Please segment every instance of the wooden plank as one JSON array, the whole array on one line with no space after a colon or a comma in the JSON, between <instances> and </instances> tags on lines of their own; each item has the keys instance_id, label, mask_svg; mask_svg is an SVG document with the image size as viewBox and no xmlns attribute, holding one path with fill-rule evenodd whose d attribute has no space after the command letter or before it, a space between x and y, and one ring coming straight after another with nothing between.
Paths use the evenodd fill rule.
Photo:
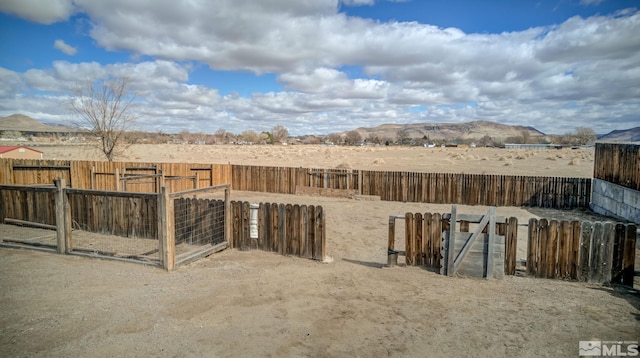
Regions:
<instances>
[{"instance_id":1,"label":"wooden plank","mask_svg":"<svg viewBox=\"0 0 640 358\"><path fill-rule=\"evenodd\" d=\"M547 261L546 278L557 278L558 248L558 234L559 226L557 220L550 220L548 229L549 235L548 234L547 256Z\"/></svg>"},{"instance_id":2,"label":"wooden plank","mask_svg":"<svg viewBox=\"0 0 640 358\"><path fill-rule=\"evenodd\" d=\"M612 280L613 256L613 248L615 237L615 225L611 222L605 222L604 225L604 233L602 250L600 264L601 269L602 273L601 283L609 284Z\"/></svg>"},{"instance_id":3,"label":"wooden plank","mask_svg":"<svg viewBox=\"0 0 640 358\"><path fill-rule=\"evenodd\" d=\"M558 239L558 278L564 279L569 278L569 268L568 263L571 250L571 246L573 239L571 222L564 220L559 223L560 225Z\"/></svg>"},{"instance_id":4,"label":"wooden plank","mask_svg":"<svg viewBox=\"0 0 640 358\"><path fill-rule=\"evenodd\" d=\"M494 254L496 239L496 208L491 206L488 213L489 217L488 227L489 225L488 244L487 257L486 278L489 279L494 278ZM501 266L504 266L504 260L502 255L504 254L504 247L498 251ZM501 277L504 275L504 267L498 271Z\"/></svg>"},{"instance_id":5,"label":"wooden plank","mask_svg":"<svg viewBox=\"0 0 640 358\"><path fill-rule=\"evenodd\" d=\"M507 221L506 227L505 238L506 251L505 252L505 274L510 275L515 275L516 272L517 248L518 221L516 217L510 217Z\"/></svg>"},{"instance_id":6,"label":"wooden plank","mask_svg":"<svg viewBox=\"0 0 640 358\"><path fill-rule=\"evenodd\" d=\"M269 209L271 213L270 215L271 221L269 231L270 229L270 235L272 243L271 251L276 252L280 252L280 241L281 239L279 235L279 229L280 221L279 216L280 214L279 205L275 203L272 203Z\"/></svg>"},{"instance_id":7,"label":"wooden plank","mask_svg":"<svg viewBox=\"0 0 640 358\"><path fill-rule=\"evenodd\" d=\"M637 228L635 224L626 224L626 236L624 242L623 256L622 265L622 284L633 288L634 274L635 276L635 270L636 242Z\"/></svg>"},{"instance_id":8,"label":"wooden plank","mask_svg":"<svg viewBox=\"0 0 640 358\"><path fill-rule=\"evenodd\" d=\"M456 224L457 216L457 206L452 204L451 215L449 222L449 235L448 237L446 266L445 274L449 276L453 276L454 272L455 237L457 228Z\"/></svg>"},{"instance_id":9,"label":"wooden plank","mask_svg":"<svg viewBox=\"0 0 640 358\"><path fill-rule=\"evenodd\" d=\"M614 230L614 240L612 249L612 253L611 282L619 284L622 283L622 266L624 247L624 242L626 235L626 226L621 223L616 223Z\"/></svg>"},{"instance_id":10,"label":"wooden plank","mask_svg":"<svg viewBox=\"0 0 640 358\"><path fill-rule=\"evenodd\" d=\"M395 251L395 223L396 219L395 216L389 216L388 227L388 254L390 254Z\"/></svg>"},{"instance_id":11,"label":"wooden plank","mask_svg":"<svg viewBox=\"0 0 640 358\"><path fill-rule=\"evenodd\" d=\"M430 213L423 213L423 226L422 230L423 234L423 239L422 250L424 257L423 264L429 267L433 267L433 261L434 257L433 255L434 243L434 238L432 229L433 223L433 215ZM440 241L440 235L437 235L436 239Z\"/></svg>"},{"instance_id":12,"label":"wooden plank","mask_svg":"<svg viewBox=\"0 0 640 358\"><path fill-rule=\"evenodd\" d=\"M539 278L543 278L547 277L548 267L547 268L548 260L547 262L549 239L549 224L547 219L540 219L538 228L539 240L539 252L537 268L536 275L535 277Z\"/></svg>"},{"instance_id":13,"label":"wooden plank","mask_svg":"<svg viewBox=\"0 0 640 358\"><path fill-rule=\"evenodd\" d=\"M282 255L286 255L288 247L287 244L287 237L286 226L287 222L286 209L286 204L279 204L278 207L278 253Z\"/></svg>"},{"instance_id":14,"label":"wooden plank","mask_svg":"<svg viewBox=\"0 0 640 358\"><path fill-rule=\"evenodd\" d=\"M432 252L432 267L437 269L441 269L444 264L443 262L442 249L443 242L442 241L443 237L442 233L449 230L449 221L442 219L442 214L438 213L434 213L432 217L432 243L433 247Z\"/></svg>"},{"instance_id":15,"label":"wooden plank","mask_svg":"<svg viewBox=\"0 0 640 358\"><path fill-rule=\"evenodd\" d=\"M581 224L581 233L579 257L578 266L577 279L580 281L587 281L589 278L589 267L591 250L591 246L593 230L593 223L584 221Z\"/></svg>"},{"instance_id":16,"label":"wooden plank","mask_svg":"<svg viewBox=\"0 0 640 358\"><path fill-rule=\"evenodd\" d=\"M285 246L286 248L285 255L294 255L295 237L294 228L295 224L294 222L293 205L289 204L285 204L285 211L286 218L285 222L286 240Z\"/></svg>"},{"instance_id":17,"label":"wooden plank","mask_svg":"<svg viewBox=\"0 0 640 358\"><path fill-rule=\"evenodd\" d=\"M602 222L595 222L593 225L593 237L591 245L591 250L589 262L589 267L588 282L602 283L603 279L603 268L602 266L605 237L604 226Z\"/></svg>"},{"instance_id":18,"label":"wooden plank","mask_svg":"<svg viewBox=\"0 0 640 358\"><path fill-rule=\"evenodd\" d=\"M581 238L581 225L580 221L571 221L571 228L572 242L570 246L569 256L567 264L568 264L568 277L571 279L578 280L578 271L581 246L580 242Z\"/></svg>"},{"instance_id":19,"label":"wooden plank","mask_svg":"<svg viewBox=\"0 0 640 358\"><path fill-rule=\"evenodd\" d=\"M298 221L298 230L297 228L299 239L299 251L298 256L305 258L310 258L312 251L308 249L307 245L308 243L308 228L307 230L308 222L308 206L304 205L301 205L299 210L300 214Z\"/></svg>"},{"instance_id":20,"label":"wooden plank","mask_svg":"<svg viewBox=\"0 0 640 358\"><path fill-rule=\"evenodd\" d=\"M326 237L325 218L322 206L316 206L316 217L315 221L316 229L314 247L314 259L317 260L324 261L326 258Z\"/></svg>"},{"instance_id":21,"label":"wooden plank","mask_svg":"<svg viewBox=\"0 0 640 358\"><path fill-rule=\"evenodd\" d=\"M313 253L315 234L314 226L315 220L315 207L311 204L307 209L306 227L307 233L305 237L306 242L305 243L305 248L303 256L304 258L313 259Z\"/></svg>"},{"instance_id":22,"label":"wooden plank","mask_svg":"<svg viewBox=\"0 0 640 358\"><path fill-rule=\"evenodd\" d=\"M293 218L292 223L292 232L293 234L291 239L292 245L292 250L291 254L295 256L301 256L301 251L303 243L301 239L302 239L302 233L303 231L301 225L301 208L299 204L295 204L292 208L292 214Z\"/></svg>"},{"instance_id":23,"label":"wooden plank","mask_svg":"<svg viewBox=\"0 0 640 358\"><path fill-rule=\"evenodd\" d=\"M407 212L405 215L405 255L406 265L411 266L416 265L415 258L415 229L414 214Z\"/></svg>"},{"instance_id":24,"label":"wooden plank","mask_svg":"<svg viewBox=\"0 0 640 358\"><path fill-rule=\"evenodd\" d=\"M423 238L423 218L421 213L416 213L414 216L414 230L413 228L415 238L414 243L414 261L416 265L424 265Z\"/></svg>"}]
</instances>

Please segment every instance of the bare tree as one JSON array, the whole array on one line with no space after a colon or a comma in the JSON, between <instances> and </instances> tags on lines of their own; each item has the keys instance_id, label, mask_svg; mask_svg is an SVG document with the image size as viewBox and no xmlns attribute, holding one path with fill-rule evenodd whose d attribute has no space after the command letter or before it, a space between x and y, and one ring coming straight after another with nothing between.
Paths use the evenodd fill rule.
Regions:
<instances>
[{"instance_id":1,"label":"bare tree","mask_svg":"<svg viewBox=\"0 0 640 358\"><path fill-rule=\"evenodd\" d=\"M255 131L251 130L245 130L240 134L240 138L248 143L253 144L258 142L259 140L259 136Z\"/></svg>"},{"instance_id":2,"label":"bare tree","mask_svg":"<svg viewBox=\"0 0 640 358\"><path fill-rule=\"evenodd\" d=\"M589 143L594 142L597 138L597 136L593 129L584 127L578 127L575 132L575 136L576 140L579 145L585 145Z\"/></svg>"},{"instance_id":3,"label":"bare tree","mask_svg":"<svg viewBox=\"0 0 640 358\"><path fill-rule=\"evenodd\" d=\"M345 144L350 145L357 145L361 143L362 141L362 137L358 131L353 130L346 133L345 142Z\"/></svg>"},{"instance_id":4,"label":"bare tree","mask_svg":"<svg viewBox=\"0 0 640 358\"><path fill-rule=\"evenodd\" d=\"M135 96L129 89L130 80L124 77L105 80L91 81L78 85L70 102L73 112L79 117L79 121L90 129L91 133L99 138L99 146L109 162L113 161L115 156L120 154L127 130L132 126L136 118L131 112Z\"/></svg>"},{"instance_id":5,"label":"bare tree","mask_svg":"<svg viewBox=\"0 0 640 358\"><path fill-rule=\"evenodd\" d=\"M273 141L277 142L285 142L289 135L288 131L285 127L281 125L278 125L272 128Z\"/></svg>"},{"instance_id":6,"label":"bare tree","mask_svg":"<svg viewBox=\"0 0 640 358\"><path fill-rule=\"evenodd\" d=\"M409 130L402 128L397 131L396 135L397 141L398 141L400 145L409 144L411 140Z\"/></svg>"},{"instance_id":7,"label":"bare tree","mask_svg":"<svg viewBox=\"0 0 640 358\"><path fill-rule=\"evenodd\" d=\"M332 133L327 136L327 140L331 143L337 145L341 144L342 140L340 134L336 133Z\"/></svg>"},{"instance_id":8,"label":"bare tree","mask_svg":"<svg viewBox=\"0 0 640 358\"><path fill-rule=\"evenodd\" d=\"M527 130L522 130L521 132L522 142L523 144L527 144L530 142L531 136L530 132Z\"/></svg>"}]
</instances>

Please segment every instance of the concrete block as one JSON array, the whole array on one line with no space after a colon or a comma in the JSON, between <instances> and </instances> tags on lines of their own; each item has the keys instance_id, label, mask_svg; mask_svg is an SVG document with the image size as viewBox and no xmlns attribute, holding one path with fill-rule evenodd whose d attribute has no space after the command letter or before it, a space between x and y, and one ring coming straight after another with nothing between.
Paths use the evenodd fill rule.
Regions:
<instances>
[{"instance_id":1,"label":"concrete block","mask_svg":"<svg viewBox=\"0 0 640 358\"><path fill-rule=\"evenodd\" d=\"M624 190L623 197L623 202L628 205L633 207L640 208L640 191L637 191L629 188L625 188Z\"/></svg>"}]
</instances>

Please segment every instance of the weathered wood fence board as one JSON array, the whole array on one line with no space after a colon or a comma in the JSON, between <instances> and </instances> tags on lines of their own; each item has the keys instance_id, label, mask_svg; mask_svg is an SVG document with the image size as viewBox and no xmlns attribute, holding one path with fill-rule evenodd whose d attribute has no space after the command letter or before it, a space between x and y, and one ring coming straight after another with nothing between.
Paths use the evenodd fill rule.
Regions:
<instances>
[{"instance_id":1,"label":"weathered wood fence board","mask_svg":"<svg viewBox=\"0 0 640 358\"><path fill-rule=\"evenodd\" d=\"M636 144L612 143L596 143L595 150L594 173L594 178L599 179L632 189L640 191L640 146Z\"/></svg>"},{"instance_id":2,"label":"weathered wood fence board","mask_svg":"<svg viewBox=\"0 0 640 358\"><path fill-rule=\"evenodd\" d=\"M231 166L227 164L177 163L112 162L100 161L25 160L1 158L0 163L0 184L17 185L48 185L59 177L64 178L70 187L80 189L109 190L121 190L122 180L133 176L147 176L134 179L126 180L126 191L135 192L158 192L160 186L167 186L171 192L185 191L197 187L205 187L231 183Z\"/></svg>"},{"instance_id":3,"label":"weathered wood fence board","mask_svg":"<svg viewBox=\"0 0 640 358\"><path fill-rule=\"evenodd\" d=\"M267 203L261 203L253 210L257 210L257 237L251 237L251 204L247 202L233 202L231 204L233 220L231 247L238 248L242 250L259 250L275 252L282 254L323 261L326 257L326 239L325 218L322 206L315 206Z\"/></svg>"},{"instance_id":4,"label":"weathered wood fence board","mask_svg":"<svg viewBox=\"0 0 640 358\"><path fill-rule=\"evenodd\" d=\"M172 192L186 190L196 187L231 183L234 190L295 194L296 188L303 187L357 190L358 194L378 196L383 200L392 201L439 203L496 206L521 206L559 208L588 207L591 190L591 178L565 178L438 173L390 172L359 170L319 169L212 164L79 161L26 160L0 159L1 167L5 170L0 177L0 184L48 184L58 177L64 177L72 188L107 190L121 190L122 178L139 177L125 181L127 191L155 192L164 184ZM166 183L157 183L161 175Z\"/></svg>"},{"instance_id":5,"label":"weathered wood fence board","mask_svg":"<svg viewBox=\"0 0 640 358\"><path fill-rule=\"evenodd\" d=\"M562 221L542 219L529 219L529 235L527 261L527 274L534 277L568 279L598 283L620 283L631 286L633 285L636 234L637 227L633 224L628 224L605 222L596 222Z\"/></svg>"},{"instance_id":6,"label":"weathered wood fence board","mask_svg":"<svg viewBox=\"0 0 640 358\"><path fill-rule=\"evenodd\" d=\"M444 233L450 230L451 214L427 213L406 213L404 217L405 223L405 257L407 265L424 266L439 270L442 266L444 259L441 252ZM504 253L499 257L504 260L504 273L508 275L515 275L516 271L517 234L518 224L517 217L501 218L502 222L496 222L495 229L497 234L504 237L501 249ZM389 250L394 252L395 238L395 222L398 217L392 215L389 219ZM468 215L462 217L462 220L458 219L460 232L469 232L470 223L474 220L479 220L476 216Z\"/></svg>"},{"instance_id":7,"label":"weathered wood fence board","mask_svg":"<svg viewBox=\"0 0 640 358\"><path fill-rule=\"evenodd\" d=\"M26 187L4 186L0 185L0 224L6 219L13 219L40 224L55 226L56 221L55 202L55 192L54 187L47 187L43 188L35 187Z\"/></svg>"}]
</instances>

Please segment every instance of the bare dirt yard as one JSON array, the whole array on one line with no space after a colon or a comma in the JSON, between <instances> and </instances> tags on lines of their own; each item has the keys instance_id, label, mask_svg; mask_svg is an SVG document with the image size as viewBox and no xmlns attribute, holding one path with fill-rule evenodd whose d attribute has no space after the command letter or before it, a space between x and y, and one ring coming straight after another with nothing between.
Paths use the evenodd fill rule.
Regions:
<instances>
[{"instance_id":1,"label":"bare dirt yard","mask_svg":"<svg viewBox=\"0 0 640 358\"><path fill-rule=\"evenodd\" d=\"M451 206L242 192L232 192L232 200L322 205L326 213L327 250L332 262L319 262L256 251L227 250L169 272L149 266L36 251L0 248L0 357L214 357L335 357L350 356L367 357L404 356L429 357L578 357L579 340L635 341L640 338L640 295L636 289L521 277L507 277L503 280L486 280L445 276L417 267L386 267L388 216L408 212L449 212ZM393 148L352 148L309 146L175 146L132 146L123 160L152 162L175 161L298 166L323 168L340 166L362 169L590 177L593 170L593 150L538 151L489 149ZM522 224L532 217L598 217L583 211L566 212L500 207L497 215L516 216ZM100 159L97 152L80 147L42 147L46 159ZM458 212L483 213L486 207L458 205ZM524 258L526 234L519 232L518 256Z\"/></svg>"}]
</instances>

